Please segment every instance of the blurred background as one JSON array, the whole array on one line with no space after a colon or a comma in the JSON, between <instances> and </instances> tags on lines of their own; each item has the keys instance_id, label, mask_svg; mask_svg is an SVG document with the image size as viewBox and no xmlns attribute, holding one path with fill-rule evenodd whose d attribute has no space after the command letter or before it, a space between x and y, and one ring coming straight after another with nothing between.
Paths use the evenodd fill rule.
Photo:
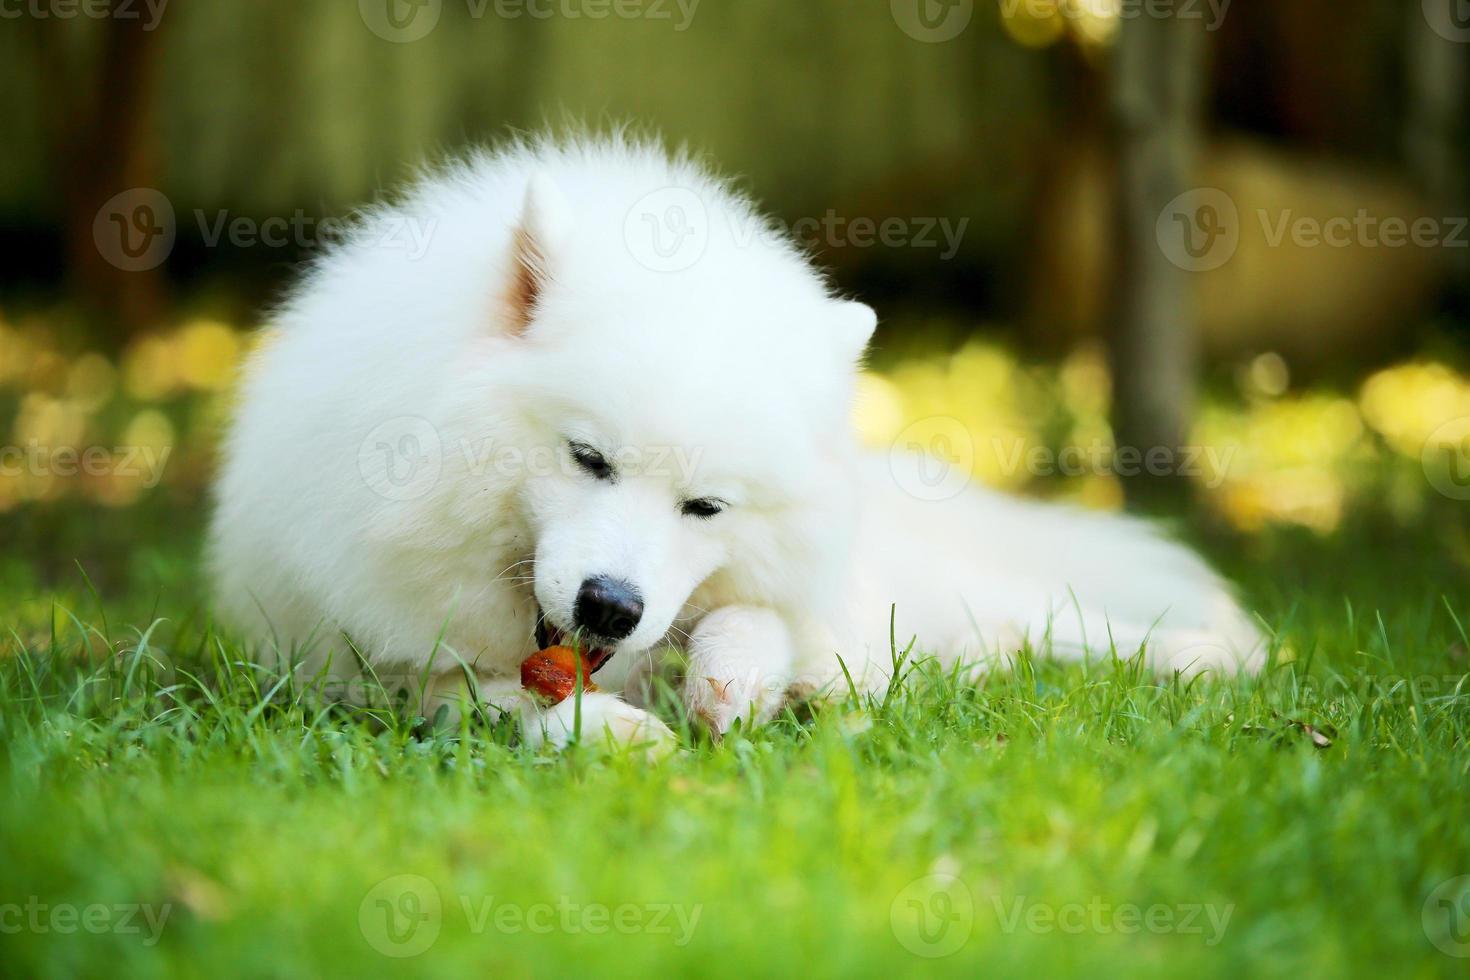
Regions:
<instances>
[{"instance_id":1,"label":"blurred background","mask_svg":"<svg viewBox=\"0 0 1470 980\"><path fill-rule=\"evenodd\" d=\"M1463 0L722 0L194 0L6 0L0 4L0 244L0 584L23 592L85 572L104 592L184 577L202 523L214 446L242 360L268 321L268 307L351 212L431 163L517 130L636 121L708 155L812 248L842 288L876 305L884 318L857 412L864 437L877 448L923 446L977 481L1106 509L1131 505L1190 516L1195 526L1246 544L1284 533L1302 541L1363 532L1379 543L1426 528L1461 569L1470 561L1470 233L1466 190L1470 91L1470 4Z\"/></svg>"}]
</instances>

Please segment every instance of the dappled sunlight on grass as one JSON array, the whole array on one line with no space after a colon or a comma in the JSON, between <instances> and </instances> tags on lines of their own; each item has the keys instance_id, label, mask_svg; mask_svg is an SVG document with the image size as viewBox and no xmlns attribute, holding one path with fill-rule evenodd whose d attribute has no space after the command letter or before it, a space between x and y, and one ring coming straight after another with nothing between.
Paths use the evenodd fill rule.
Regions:
<instances>
[{"instance_id":1,"label":"dappled sunlight on grass","mask_svg":"<svg viewBox=\"0 0 1470 980\"><path fill-rule=\"evenodd\" d=\"M1470 418L1470 380L1446 364L1415 361L1378 371L1356 392L1290 389L1288 368L1278 355L1262 355L1236 373L1234 391L1211 390L1200 405L1188 452L1177 457L1177 467L1196 483L1206 504L1243 532L1275 525L1298 525L1324 533L1335 531L1351 508L1371 501L1405 517L1416 515L1436 492L1423 467L1426 443L1459 453L1465 433L1456 423ZM1094 347L1082 346L1058 364L1029 365L998 345L975 341L952 355L903 362L865 376L859 388L857 422L866 444L875 448L923 448L970 472L980 483L1107 507L1122 506L1117 477L1120 459L1108 419L1112 388L1103 355Z\"/></svg>"},{"instance_id":2,"label":"dappled sunlight on grass","mask_svg":"<svg viewBox=\"0 0 1470 980\"><path fill-rule=\"evenodd\" d=\"M0 469L0 511L25 503L80 498L112 507L130 506L164 485L187 499L198 495L207 476L207 461L218 432L218 422L251 335L225 323L201 318L135 338L115 360L94 350L62 351L51 339L58 331L40 316L9 324L0 316L0 426L8 430L4 444L10 452Z\"/></svg>"},{"instance_id":3,"label":"dappled sunlight on grass","mask_svg":"<svg viewBox=\"0 0 1470 980\"><path fill-rule=\"evenodd\" d=\"M41 316L10 323L0 316L0 419L13 454L0 469L0 510L70 497L122 508L160 491L185 501L198 500L210 475L212 454L243 356L261 335L211 318L196 318L137 337L114 360L94 350L62 350L50 339L59 332ZM1441 448L1453 466L1470 422L1470 378L1448 364L1418 359L1377 371L1356 391L1294 389L1286 361L1268 352L1235 370L1233 386L1210 389L1199 409L1189 452L1172 463L1196 481L1205 504L1244 532L1287 524L1331 533L1354 507L1371 502L1407 519L1418 514L1437 491L1425 471ZM997 342L974 341L951 353L898 360L861 376L854 417L865 443L877 450L923 448L987 485L1110 509L1122 507L1118 451L1109 421L1111 382L1103 351L1085 343L1055 363L1030 363ZM90 454L90 466L52 464L58 449Z\"/></svg>"}]
</instances>

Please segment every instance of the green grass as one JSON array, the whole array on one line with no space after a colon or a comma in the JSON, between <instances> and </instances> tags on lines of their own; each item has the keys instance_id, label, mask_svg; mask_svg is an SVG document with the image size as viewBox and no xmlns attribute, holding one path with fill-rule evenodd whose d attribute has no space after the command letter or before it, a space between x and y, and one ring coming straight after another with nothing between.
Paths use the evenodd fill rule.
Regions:
<instances>
[{"instance_id":1,"label":"green grass","mask_svg":"<svg viewBox=\"0 0 1470 980\"><path fill-rule=\"evenodd\" d=\"M0 558L0 740L0 972L21 976L242 975L278 976L659 974L722 975L1464 975L1468 964L1435 947L1451 922L1437 898L1461 899L1460 930L1470 932L1470 898L1435 887L1470 871L1470 697L1465 513L1429 527L1357 526L1331 539L1276 534L1212 546L1276 634L1283 661L1258 682L1158 682L1127 661L1065 667L1027 657L976 689L959 686L919 657L894 697L841 704L687 750L656 767L583 749L559 758L527 752L507 727L438 729L336 709L255 675L202 610L190 534L71 530L75 554ZM381 953L433 940L419 956L391 959ZM89 551L112 534L133 547ZM385 907L409 943L393 946Z\"/></svg>"}]
</instances>

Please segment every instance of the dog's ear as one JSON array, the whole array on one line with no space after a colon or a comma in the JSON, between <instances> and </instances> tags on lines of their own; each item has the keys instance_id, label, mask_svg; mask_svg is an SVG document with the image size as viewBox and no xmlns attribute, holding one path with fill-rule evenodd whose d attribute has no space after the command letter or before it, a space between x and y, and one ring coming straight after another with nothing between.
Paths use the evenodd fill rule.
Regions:
<instances>
[{"instance_id":1,"label":"dog's ear","mask_svg":"<svg viewBox=\"0 0 1470 980\"><path fill-rule=\"evenodd\" d=\"M529 327L545 286L553 277L560 247L570 235L572 218L569 204L551 179L543 174L535 174L529 181L520 216L512 236L512 255L509 268L510 279L501 298L502 315L508 333L519 336Z\"/></svg>"},{"instance_id":2,"label":"dog's ear","mask_svg":"<svg viewBox=\"0 0 1470 980\"><path fill-rule=\"evenodd\" d=\"M835 329L843 355L854 362L861 358L875 330L878 320L876 312L864 303L853 301L840 301L833 304L832 326L828 329Z\"/></svg>"}]
</instances>

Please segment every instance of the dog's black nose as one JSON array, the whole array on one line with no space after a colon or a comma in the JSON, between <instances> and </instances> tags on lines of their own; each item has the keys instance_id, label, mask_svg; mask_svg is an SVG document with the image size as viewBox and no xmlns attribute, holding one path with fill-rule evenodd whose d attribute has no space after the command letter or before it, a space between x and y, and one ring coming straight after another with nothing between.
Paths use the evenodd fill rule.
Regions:
<instances>
[{"instance_id":1,"label":"dog's black nose","mask_svg":"<svg viewBox=\"0 0 1470 980\"><path fill-rule=\"evenodd\" d=\"M642 616L644 605L636 590L626 582L601 576L583 581L577 595L574 612L577 626L599 637L610 640L621 640L633 632Z\"/></svg>"}]
</instances>

